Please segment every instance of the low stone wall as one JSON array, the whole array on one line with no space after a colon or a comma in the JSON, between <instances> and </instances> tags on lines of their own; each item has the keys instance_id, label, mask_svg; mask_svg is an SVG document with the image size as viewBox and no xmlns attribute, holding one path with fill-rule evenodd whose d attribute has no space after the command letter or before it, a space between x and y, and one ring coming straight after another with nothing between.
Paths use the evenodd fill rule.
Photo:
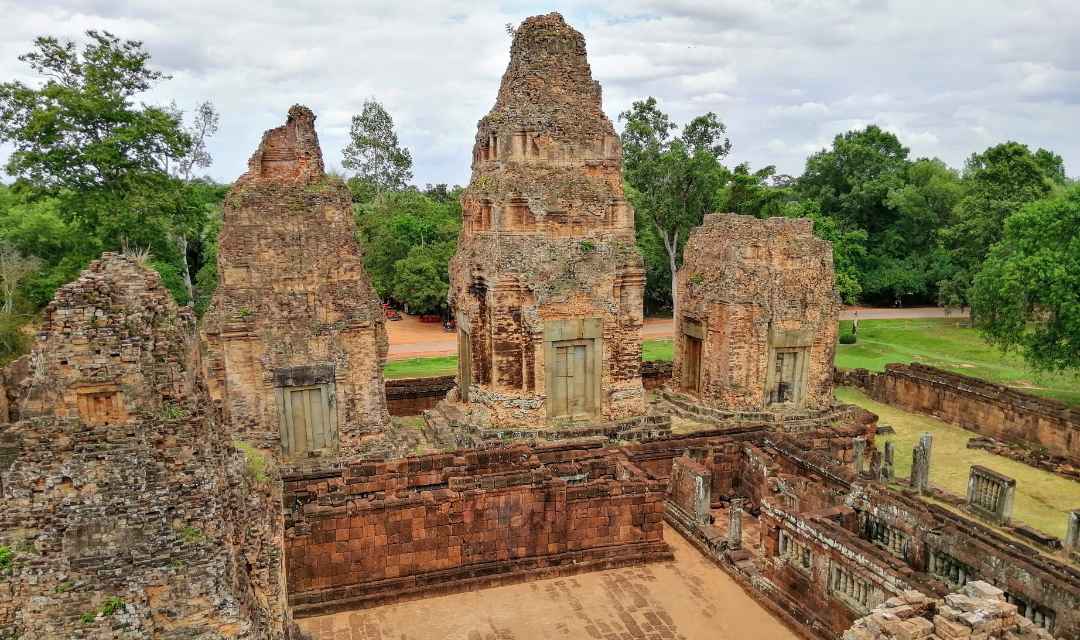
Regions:
<instances>
[{"instance_id":1,"label":"low stone wall","mask_svg":"<svg viewBox=\"0 0 1080 640\"><path fill-rule=\"evenodd\" d=\"M389 414L396 416L420 415L424 410L433 409L456 384L456 377L452 375L444 376L387 380L385 386ZM641 375L644 388L648 390L662 387L672 376L672 362L644 361L641 365Z\"/></svg>"},{"instance_id":2,"label":"low stone wall","mask_svg":"<svg viewBox=\"0 0 1080 640\"><path fill-rule=\"evenodd\" d=\"M456 378L452 375L446 376L387 380L385 384L386 396L389 413L394 416L404 416L419 415L425 410L434 408L456 384Z\"/></svg>"},{"instance_id":3,"label":"low stone wall","mask_svg":"<svg viewBox=\"0 0 1080 640\"><path fill-rule=\"evenodd\" d=\"M542 449L518 446L492 450L456 452L382 462L358 463L334 472L286 478L286 561L290 605L298 616L386 603L417 596L671 558L670 549L663 540L664 488L625 460L602 450L580 450L571 446Z\"/></svg>"},{"instance_id":4,"label":"low stone wall","mask_svg":"<svg viewBox=\"0 0 1080 640\"><path fill-rule=\"evenodd\" d=\"M836 370L836 384L859 387L874 399L906 410L933 416L966 429L1001 440L1045 448L1049 454L1080 463L1080 409L1055 401L1020 392L1005 386L919 364L889 364L883 373L871 372L865 369Z\"/></svg>"}]
</instances>

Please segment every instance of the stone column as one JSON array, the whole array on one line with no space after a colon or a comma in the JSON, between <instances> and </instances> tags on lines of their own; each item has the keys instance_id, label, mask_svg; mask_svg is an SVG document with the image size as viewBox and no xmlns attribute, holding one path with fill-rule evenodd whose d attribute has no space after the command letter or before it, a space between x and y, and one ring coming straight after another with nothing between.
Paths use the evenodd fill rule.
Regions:
<instances>
[{"instance_id":1,"label":"stone column","mask_svg":"<svg viewBox=\"0 0 1080 640\"><path fill-rule=\"evenodd\" d=\"M1065 547L1068 553L1080 555L1080 508L1071 511L1068 515L1067 532L1065 540Z\"/></svg>"},{"instance_id":2,"label":"stone column","mask_svg":"<svg viewBox=\"0 0 1080 640\"><path fill-rule=\"evenodd\" d=\"M743 499L739 498L732 498L729 504L729 517L727 543L728 549L734 550L741 549L742 533L742 511Z\"/></svg>"},{"instance_id":3,"label":"stone column","mask_svg":"<svg viewBox=\"0 0 1080 640\"><path fill-rule=\"evenodd\" d=\"M929 433L924 433L920 438L919 443L913 449L912 466L910 480L912 487L921 493L926 491L929 487L929 476L932 446L932 435Z\"/></svg>"},{"instance_id":4,"label":"stone column","mask_svg":"<svg viewBox=\"0 0 1080 640\"><path fill-rule=\"evenodd\" d=\"M860 477L864 472L864 460L866 448L866 441L865 437L860 436L853 439L853 461L855 472Z\"/></svg>"},{"instance_id":5,"label":"stone column","mask_svg":"<svg viewBox=\"0 0 1080 640\"><path fill-rule=\"evenodd\" d=\"M893 442L889 441L884 443L884 450L879 479L883 482L889 482L893 480L895 471L894 463L895 447Z\"/></svg>"}]
</instances>

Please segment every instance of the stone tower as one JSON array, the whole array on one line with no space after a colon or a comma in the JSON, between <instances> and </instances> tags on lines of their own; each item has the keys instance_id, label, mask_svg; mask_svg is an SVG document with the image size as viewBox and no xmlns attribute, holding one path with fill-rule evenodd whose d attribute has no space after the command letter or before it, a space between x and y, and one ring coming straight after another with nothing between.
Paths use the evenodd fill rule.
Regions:
<instances>
[{"instance_id":1,"label":"stone tower","mask_svg":"<svg viewBox=\"0 0 1080 640\"><path fill-rule=\"evenodd\" d=\"M558 13L525 19L514 35L510 61L493 108L479 123L472 156L472 179L462 196L463 224L457 252L451 263L451 301L458 325L460 361L456 397L476 422L496 426L527 425L539 426L613 420L645 413L639 366L644 272L634 241L634 213L624 197L621 180L621 147L611 122L602 111L600 84L592 79L583 36L567 24Z\"/></svg>"},{"instance_id":2,"label":"stone tower","mask_svg":"<svg viewBox=\"0 0 1080 640\"><path fill-rule=\"evenodd\" d=\"M255 532L271 528L273 503L264 503L243 476L243 458L211 415L195 366L195 320L190 308L178 308L159 276L136 256L107 253L87 267L76 280L59 288L47 309L18 387L15 422L0 425L0 546L16 550L15 561L0 578L0 638L54 638L251 637L282 638L287 616L284 590L259 570L280 562L280 549L271 554Z\"/></svg>"},{"instance_id":3,"label":"stone tower","mask_svg":"<svg viewBox=\"0 0 1080 640\"><path fill-rule=\"evenodd\" d=\"M677 276L675 359L671 384L674 390L697 397L705 406L737 412L823 410L833 405L832 378L840 300L835 288L832 249L828 242L813 236L811 220L780 218L759 219L735 214L710 214L690 235L684 251L684 263Z\"/></svg>"},{"instance_id":4,"label":"stone tower","mask_svg":"<svg viewBox=\"0 0 1080 640\"><path fill-rule=\"evenodd\" d=\"M352 455L387 452L386 429L389 423L382 372L388 345L380 303L363 268L361 251L356 241L350 194L342 180L325 174L312 111L302 105L290 108L286 124L266 132L245 173L235 182L225 201L218 257L219 284L204 322L206 376L213 399L221 401L232 433L259 449L279 454L287 461L325 455Z\"/></svg>"}]
</instances>

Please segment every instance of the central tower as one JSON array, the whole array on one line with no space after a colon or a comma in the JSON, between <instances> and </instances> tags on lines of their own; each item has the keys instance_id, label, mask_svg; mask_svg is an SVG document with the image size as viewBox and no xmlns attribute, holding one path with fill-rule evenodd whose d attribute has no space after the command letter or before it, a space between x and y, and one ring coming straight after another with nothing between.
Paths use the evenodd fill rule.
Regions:
<instances>
[{"instance_id":1,"label":"central tower","mask_svg":"<svg viewBox=\"0 0 1080 640\"><path fill-rule=\"evenodd\" d=\"M451 297L459 332L458 390L449 401L461 403L473 422L495 426L555 426L620 419L645 413L640 371L644 271L635 244L633 211L622 193L620 140L602 109L600 84L592 79L583 36L556 13L526 19L515 32L509 63L493 108L479 123L472 155L472 178L462 196L463 226L456 254L451 263Z\"/></svg>"}]
</instances>

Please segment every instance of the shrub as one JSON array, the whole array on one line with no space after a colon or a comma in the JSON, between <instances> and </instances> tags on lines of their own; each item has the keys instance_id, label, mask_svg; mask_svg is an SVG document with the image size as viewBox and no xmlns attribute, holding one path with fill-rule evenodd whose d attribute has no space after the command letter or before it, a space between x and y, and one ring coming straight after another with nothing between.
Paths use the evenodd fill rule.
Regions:
<instances>
[{"instance_id":1,"label":"shrub","mask_svg":"<svg viewBox=\"0 0 1080 640\"><path fill-rule=\"evenodd\" d=\"M13 567L14 552L9 547L5 546L0 546L0 575L6 575L10 573Z\"/></svg>"},{"instance_id":2,"label":"shrub","mask_svg":"<svg viewBox=\"0 0 1080 640\"><path fill-rule=\"evenodd\" d=\"M839 344L849 345L857 343L857 338L856 334L852 333L845 333L840 335L839 340Z\"/></svg>"},{"instance_id":3,"label":"shrub","mask_svg":"<svg viewBox=\"0 0 1080 640\"><path fill-rule=\"evenodd\" d=\"M125 604L121 598L117 596L110 596L105 602L102 607L101 612L104 616L110 616L124 608Z\"/></svg>"}]
</instances>

